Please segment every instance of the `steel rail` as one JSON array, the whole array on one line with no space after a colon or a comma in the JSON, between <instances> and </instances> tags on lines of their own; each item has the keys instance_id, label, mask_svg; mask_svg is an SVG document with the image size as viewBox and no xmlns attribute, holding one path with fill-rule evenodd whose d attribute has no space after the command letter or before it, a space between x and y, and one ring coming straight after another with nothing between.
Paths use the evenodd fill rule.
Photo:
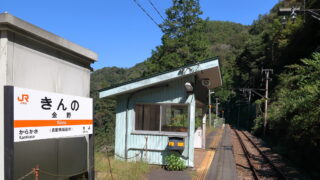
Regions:
<instances>
[{"instance_id":1,"label":"steel rail","mask_svg":"<svg viewBox=\"0 0 320 180\"><path fill-rule=\"evenodd\" d=\"M236 135L237 136L241 146L243 150L249 165L252 172L255 180L259 180L259 176L258 176L256 171L250 159L248 151L241 138L236 129L233 128L234 131Z\"/></svg>"},{"instance_id":2,"label":"steel rail","mask_svg":"<svg viewBox=\"0 0 320 180\"><path fill-rule=\"evenodd\" d=\"M277 173L279 177L280 178L286 180L288 179L280 169L274 165L274 164L261 150L252 140L253 139L249 138L247 134L242 131L241 131L242 133L251 143L258 151L269 164Z\"/></svg>"}]
</instances>

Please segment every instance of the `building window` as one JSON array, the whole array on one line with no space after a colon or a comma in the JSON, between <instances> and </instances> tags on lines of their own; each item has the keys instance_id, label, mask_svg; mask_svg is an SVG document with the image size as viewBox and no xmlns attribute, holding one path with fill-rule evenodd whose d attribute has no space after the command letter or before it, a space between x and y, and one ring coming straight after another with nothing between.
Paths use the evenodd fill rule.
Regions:
<instances>
[{"instance_id":1,"label":"building window","mask_svg":"<svg viewBox=\"0 0 320 180\"><path fill-rule=\"evenodd\" d=\"M187 132L188 122L188 106L186 105L178 105L168 104L166 105L162 105L162 114L161 129L162 131L181 132Z\"/></svg>"},{"instance_id":2,"label":"building window","mask_svg":"<svg viewBox=\"0 0 320 180\"><path fill-rule=\"evenodd\" d=\"M135 130L153 131L174 132L187 132L188 122L188 104L137 104L135 107Z\"/></svg>"},{"instance_id":3,"label":"building window","mask_svg":"<svg viewBox=\"0 0 320 180\"><path fill-rule=\"evenodd\" d=\"M159 131L160 117L160 106L158 105L136 105L135 108L135 117L136 115L135 128L137 130L142 130L155 131Z\"/></svg>"}]
</instances>

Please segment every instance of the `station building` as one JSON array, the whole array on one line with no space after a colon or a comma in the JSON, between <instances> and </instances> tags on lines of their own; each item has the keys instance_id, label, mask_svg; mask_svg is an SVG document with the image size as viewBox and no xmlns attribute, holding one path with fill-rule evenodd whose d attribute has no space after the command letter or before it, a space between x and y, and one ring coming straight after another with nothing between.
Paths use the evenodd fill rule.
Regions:
<instances>
[{"instance_id":1,"label":"station building","mask_svg":"<svg viewBox=\"0 0 320 180\"><path fill-rule=\"evenodd\" d=\"M186 165L190 167L194 167L194 150L196 146L203 147L203 138L205 134L203 129L202 135L197 136L196 130L205 126L206 119L205 117L208 98L208 89L212 89L221 86L222 82L219 63L218 59L211 59L182 67L166 72L161 73L153 76L135 80L100 90L100 98L116 97L117 101L116 114L115 143L115 158L134 161L143 160L151 164L164 165L166 156L170 150L175 148L168 146L171 144L180 150Z\"/></svg>"}]
</instances>

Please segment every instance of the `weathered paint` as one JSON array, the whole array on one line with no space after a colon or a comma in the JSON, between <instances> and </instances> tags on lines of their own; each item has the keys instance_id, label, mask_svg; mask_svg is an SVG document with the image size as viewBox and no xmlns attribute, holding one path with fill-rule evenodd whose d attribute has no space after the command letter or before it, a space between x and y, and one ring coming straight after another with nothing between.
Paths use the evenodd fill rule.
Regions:
<instances>
[{"instance_id":1,"label":"weathered paint","mask_svg":"<svg viewBox=\"0 0 320 180\"><path fill-rule=\"evenodd\" d=\"M3 86L7 83L7 66L8 62L7 60L8 46L8 42L7 31L0 31L0 104L0 122L2 123L0 127L0 179L4 179L4 166L5 168L4 161L4 125L3 127L4 121L4 107L2 106L4 103L4 90Z\"/></svg>"},{"instance_id":2,"label":"weathered paint","mask_svg":"<svg viewBox=\"0 0 320 180\"><path fill-rule=\"evenodd\" d=\"M6 84L23 88L67 94L86 97L90 97L90 75L91 69L90 64L96 60L89 57L96 58L96 54L81 47L43 30L8 14L0 14L0 122L4 124L4 98L3 89ZM15 143L13 152L15 157L14 162L14 179L18 179L35 166L35 164L39 164L41 168L55 173L68 174L81 171L86 168L90 169L91 164L93 164L93 151L92 140L93 136L86 135L72 138L57 139L33 141L21 143ZM4 174L4 147L4 131L3 126L0 126L0 180L5 179ZM58 178L46 175L42 175L43 179L49 180Z\"/></svg>"},{"instance_id":3,"label":"weathered paint","mask_svg":"<svg viewBox=\"0 0 320 180\"><path fill-rule=\"evenodd\" d=\"M127 99L131 96L128 107L128 135L127 133L128 158L134 157L131 160L143 159L152 164L156 164L163 165L166 152L165 150L168 143L168 135L165 134L159 135L135 132L134 127L135 116L134 111L134 105L138 103L181 103L189 105L189 130L188 135L185 139L185 149L182 154L188 167L194 167L194 150L193 146L194 142L195 112L195 107L196 103L194 94L187 95L184 86L185 82L194 82L194 76L188 76L161 85L131 94L126 94L118 97L117 102L117 106L115 144L115 152L117 158L125 157L125 145L126 123L126 119ZM138 150L146 147L146 138L148 139L147 148L151 151L144 151ZM140 153L138 157L135 157L136 153Z\"/></svg>"}]
</instances>

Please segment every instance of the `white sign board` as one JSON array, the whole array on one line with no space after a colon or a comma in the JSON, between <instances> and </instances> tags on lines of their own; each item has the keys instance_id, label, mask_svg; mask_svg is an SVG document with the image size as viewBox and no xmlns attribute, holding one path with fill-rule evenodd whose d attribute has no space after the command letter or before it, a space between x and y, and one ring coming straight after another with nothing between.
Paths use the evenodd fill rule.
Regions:
<instances>
[{"instance_id":1,"label":"white sign board","mask_svg":"<svg viewBox=\"0 0 320 180\"><path fill-rule=\"evenodd\" d=\"M79 136L88 134L92 134L93 122L92 118L93 116L93 108L92 99L49 92L32 90L28 89L14 87L14 142L27 141L54 138L58 138L74 136Z\"/></svg>"},{"instance_id":2,"label":"white sign board","mask_svg":"<svg viewBox=\"0 0 320 180\"><path fill-rule=\"evenodd\" d=\"M194 134L194 148L202 148L202 132L203 134L202 128L198 127L200 128L197 128Z\"/></svg>"}]
</instances>

